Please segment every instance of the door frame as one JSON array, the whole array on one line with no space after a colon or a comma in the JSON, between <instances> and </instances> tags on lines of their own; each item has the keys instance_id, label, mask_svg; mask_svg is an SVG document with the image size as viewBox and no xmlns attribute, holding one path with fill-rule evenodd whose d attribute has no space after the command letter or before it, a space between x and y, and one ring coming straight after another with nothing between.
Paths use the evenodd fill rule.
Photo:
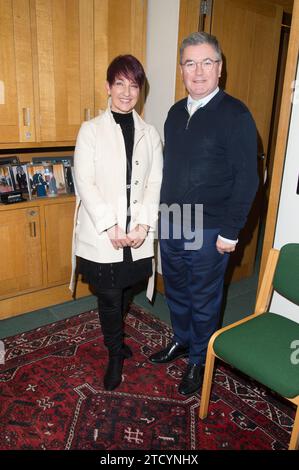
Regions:
<instances>
[{"instance_id":1,"label":"door frame","mask_svg":"<svg viewBox=\"0 0 299 470\"><path fill-rule=\"evenodd\" d=\"M268 207L266 218L266 223L263 243L262 254L259 276L259 287L264 272L267 259L271 248L273 247L276 227L283 175L284 165L288 141L289 128L290 124L292 107L292 102L290 98L292 91L291 85L294 81L296 77L299 49L299 0L294 0L289 43L283 88L279 119L271 182Z\"/></svg>"}]
</instances>

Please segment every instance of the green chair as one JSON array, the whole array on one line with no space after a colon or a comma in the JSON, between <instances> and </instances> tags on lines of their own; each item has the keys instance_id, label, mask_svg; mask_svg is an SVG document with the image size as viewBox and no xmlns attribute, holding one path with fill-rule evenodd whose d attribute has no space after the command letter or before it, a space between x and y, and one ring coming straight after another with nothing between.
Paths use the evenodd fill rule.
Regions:
<instances>
[{"instance_id":1,"label":"green chair","mask_svg":"<svg viewBox=\"0 0 299 470\"><path fill-rule=\"evenodd\" d=\"M274 249L270 251L263 279L253 314L241 320L219 330L211 337L208 348L199 415L202 420L207 416L211 389L215 358L221 359L282 396L297 406L296 415L288 450L298 449L299 438L299 324L283 316L268 311L269 304L274 290L293 303L299 305L299 244L287 244L279 251Z\"/></svg>"}]
</instances>

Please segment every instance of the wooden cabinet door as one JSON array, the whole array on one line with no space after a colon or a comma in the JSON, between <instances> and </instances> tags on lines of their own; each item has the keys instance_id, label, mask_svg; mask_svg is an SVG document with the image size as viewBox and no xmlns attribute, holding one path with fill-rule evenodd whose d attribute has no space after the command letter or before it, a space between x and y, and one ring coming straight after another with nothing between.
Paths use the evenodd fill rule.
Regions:
<instances>
[{"instance_id":1,"label":"wooden cabinet door","mask_svg":"<svg viewBox=\"0 0 299 470\"><path fill-rule=\"evenodd\" d=\"M147 0L0 0L0 143L23 142L74 142L81 123L93 117L107 107L107 95L105 86L107 66L116 55L130 53L137 56L144 65L145 51ZM144 97L141 98L137 111L141 111L143 107Z\"/></svg>"},{"instance_id":2,"label":"wooden cabinet door","mask_svg":"<svg viewBox=\"0 0 299 470\"><path fill-rule=\"evenodd\" d=\"M73 224L75 205L75 201L65 202L66 203L50 204L45 206L45 223L47 259L47 277L48 285L61 284L67 283L70 279L71 273L71 258L72 242Z\"/></svg>"},{"instance_id":3,"label":"wooden cabinet door","mask_svg":"<svg viewBox=\"0 0 299 470\"><path fill-rule=\"evenodd\" d=\"M259 150L267 155L268 142L275 84L283 10L282 6L260 0L214 0L211 21L211 33L217 36L220 41L225 57L225 66L223 82L226 91L246 103L253 115L256 122L260 139ZM271 46L271 53L268 52Z\"/></svg>"},{"instance_id":4,"label":"wooden cabinet door","mask_svg":"<svg viewBox=\"0 0 299 470\"><path fill-rule=\"evenodd\" d=\"M36 66L38 89L38 102L40 123L38 140L42 142L49 141L74 141L82 121L93 117L94 109L94 61L93 0L31 0L32 28L36 45Z\"/></svg>"},{"instance_id":5,"label":"wooden cabinet door","mask_svg":"<svg viewBox=\"0 0 299 470\"><path fill-rule=\"evenodd\" d=\"M33 84L32 48L30 22L29 0L0 0L0 31L1 35L0 46L0 143L21 142L31 142L35 140L35 124Z\"/></svg>"},{"instance_id":6,"label":"wooden cabinet door","mask_svg":"<svg viewBox=\"0 0 299 470\"><path fill-rule=\"evenodd\" d=\"M13 209L0 212L0 244L1 250L0 273L0 298L9 297L12 295L16 295L24 291L28 291L42 287L43 283L42 268L42 255L40 229L40 220L38 206L26 209Z\"/></svg>"},{"instance_id":7,"label":"wooden cabinet door","mask_svg":"<svg viewBox=\"0 0 299 470\"><path fill-rule=\"evenodd\" d=\"M112 59L121 54L131 54L137 57L145 68L146 32L146 26L147 4L147 0L94 0L94 18L95 52L95 113L98 114L100 110L106 109L107 105L107 94L105 86L107 68ZM141 113L144 103L144 97L141 97L135 110Z\"/></svg>"}]
</instances>

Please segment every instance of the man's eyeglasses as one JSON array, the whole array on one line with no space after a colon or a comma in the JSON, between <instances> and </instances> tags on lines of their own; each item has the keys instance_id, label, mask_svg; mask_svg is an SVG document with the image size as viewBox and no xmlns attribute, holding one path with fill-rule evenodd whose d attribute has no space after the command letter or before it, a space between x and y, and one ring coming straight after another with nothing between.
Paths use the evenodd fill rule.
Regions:
<instances>
[{"instance_id":1,"label":"man's eyeglasses","mask_svg":"<svg viewBox=\"0 0 299 470\"><path fill-rule=\"evenodd\" d=\"M214 68L215 63L217 63L221 61L219 59L215 60L208 58L201 61L196 62L192 60L187 60L184 64L180 64L189 72L194 72L199 64L200 64L203 70L209 72Z\"/></svg>"}]
</instances>

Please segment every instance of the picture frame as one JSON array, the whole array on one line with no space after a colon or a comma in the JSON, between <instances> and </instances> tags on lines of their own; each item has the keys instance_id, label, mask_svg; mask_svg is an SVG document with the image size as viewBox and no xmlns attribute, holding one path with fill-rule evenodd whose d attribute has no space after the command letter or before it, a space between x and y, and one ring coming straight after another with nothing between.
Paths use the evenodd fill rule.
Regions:
<instances>
[{"instance_id":1,"label":"picture frame","mask_svg":"<svg viewBox=\"0 0 299 470\"><path fill-rule=\"evenodd\" d=\"M41 164L37 163L27 164L27 170L29 181L29 186L31 197L56 197L62 194L66 194L67 190L65 178L64 165L61 163L45 163Z\"/></svg>"},{"instance_id":2,"label":"picture frame","mask_svg":"<svg viewBox=\"0 0 299 470\"><path fill-rule=\"evenodd\" d=\"M0 161L0 165L16 165L20 164L20 161L18 156L17 155L13 155L9 156L7 155L3 155L5 156L1 156Z\"/></svg>"},{"instance_id":3,"label":"picture frame","mask_svg":"<svg viewBox=\"0 0 299 470\"><path fill-rule=\"evenodd\" d=\"M73 155L69 155L65 156L36 156L32 158L32 162L36 164L39 163L43 165L47 164L51 164L62 163L64 167L65 179L67 193L73 194L75 193L75 189L73 173Z\"/></svg>"},{"instance_id":4,"label":"picture frame","mask_svg":"<svg viewBox=\"0 0 299 470\"><path fill-rule=\"evenodd\" d=\"M0 165L0 194L4 194L9 193L15 191L14 183L12 178L11 169L10 165Z\"/></svg>"},{"instance_id":5,"label":"picture frame","mask_svg":"<svg viewBox=\"0 0 299 470\"><path fill-rule=\"evenodd\" d=\"M67 192L71 194L74 194L75 192L74 173L73 174L74 167L70 165L64 164L65 177L67 189Z\"/></svg>"},{"instance_id":6,"label":"picture frame","mask_svg":"<svg viewBox=\"0 0 299 470\"><path fill-rule=\"evenodd\" d=\"M11 170L13 181L14 186L16 191L20 191L23 193L27 193L30 197L30 186L28 174L27 169L27 164L23 163L21 163L17 165L11 165Z\"/></svg>"},{"instance_id":7,"label":"picture frame","mask_svg":"<svg viewBox=\"0 0 299 470\"><path fill-rule=\"evenodd\" d=\"M49 163L53 164L54 163L61 163L73 166L73 155L62 156L58 156L52 155L54 156L36 156L32 157L32 163L43 163L41 164Z\"/></svg>"}]
</instances>

